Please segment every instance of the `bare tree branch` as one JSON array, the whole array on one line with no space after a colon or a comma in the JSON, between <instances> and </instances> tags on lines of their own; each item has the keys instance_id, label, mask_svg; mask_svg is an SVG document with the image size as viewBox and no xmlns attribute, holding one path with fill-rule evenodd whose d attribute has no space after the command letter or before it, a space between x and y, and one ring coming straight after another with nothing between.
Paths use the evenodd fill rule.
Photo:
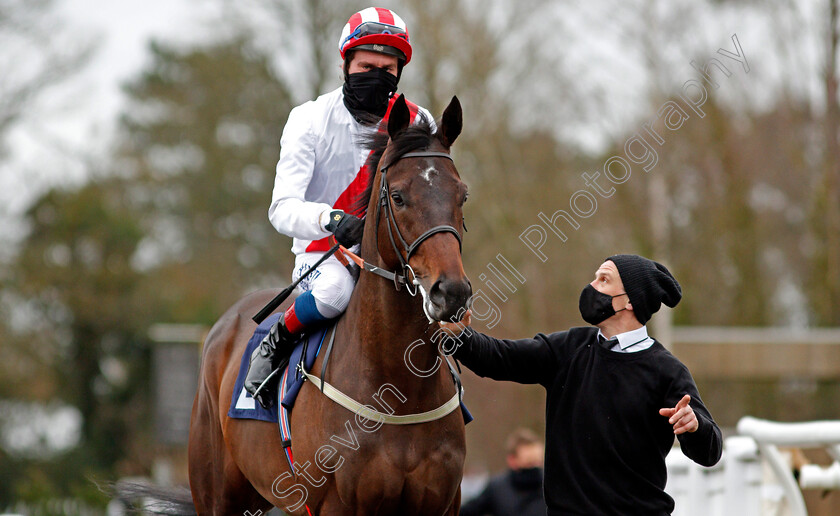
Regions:
<instances>
[{"instance_id":1,"label":"bare tree branch","mask_svg":"<svg viewBox=\"0 0 840 516\"><path fill-rule=\"evenodd\" d=\"M13 0L0 4L0 39L7 52L1 65L5 72L0 80L0 157L3 156L3 140L10 130L31 107L37 98L49 88L66 79L82 68L92 55L94 46L90 42L72 43L63 40L63 31L51 17L52 0Z\"/></svg>"}]
</instances>

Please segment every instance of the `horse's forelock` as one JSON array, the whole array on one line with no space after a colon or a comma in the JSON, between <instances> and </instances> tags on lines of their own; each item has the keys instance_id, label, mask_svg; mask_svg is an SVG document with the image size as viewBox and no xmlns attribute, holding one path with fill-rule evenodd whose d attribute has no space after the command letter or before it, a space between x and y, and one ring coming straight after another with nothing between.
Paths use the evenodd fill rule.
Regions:
<instances>
[{"instance_id":1,"label":"horse's forelock","mask_svg":"<svg viewBox=\"0 0 840 516\"><path fill-rule=\"evenodd\" d=\"M366 210L374 187L374 180L378 166L386 150L390 148L389 155L393 160L409 152L428 149L437 137L432 131L432 126L430 121L423 117L419 121L400 132L394 140L390 140L387 132L384 128L360 139L360 144L371 152L366 162L366 166L369 172L369 178L367 187L354 202L353 207L354 212Z\"/></svg>"}]
</instances>

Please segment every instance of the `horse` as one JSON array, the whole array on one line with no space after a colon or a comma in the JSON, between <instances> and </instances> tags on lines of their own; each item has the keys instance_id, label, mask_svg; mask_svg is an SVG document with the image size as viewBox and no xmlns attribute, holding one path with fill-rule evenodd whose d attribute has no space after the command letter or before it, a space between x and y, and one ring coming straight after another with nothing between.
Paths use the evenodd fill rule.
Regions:
<instances>
[{"instance_id":1,"label":"horse","mask_svg":"<svg viewBox=\"0 0 840 516\"><path fill-rule=\"evenodd\" d=\"M270 289L250 294L231 307L210 330L203 346L199 385L192 412L188 446L190 491L197 514L259 514L274 505L293 515L458 515L465 448L464 418L458 409L427 423L392 425L351 411L329 399L310 381L302 386L290 420L294 466L285 458L277 425L261 421L228 418L227 412L243 351L256 326L250 317L278 292ZM381 129L368 161L370 180L362 201L368 206L359 256L364 265L347 309L333 329L334 347L328 365L329 380L336 389L371 408L375 401L397 417L430 411L445 404L457 390L450 370L443 366L433 339L440 320L457 320L467 307L472 291L461 260L461 240L464 229L462 209L467 193L448 151L462 129L462 110L454 96L433 132L430 123L411 124L407 104L402 96L393 103L385 131ZM310 371L322 371L322 352Z\"/></svg>"}]
</instances>

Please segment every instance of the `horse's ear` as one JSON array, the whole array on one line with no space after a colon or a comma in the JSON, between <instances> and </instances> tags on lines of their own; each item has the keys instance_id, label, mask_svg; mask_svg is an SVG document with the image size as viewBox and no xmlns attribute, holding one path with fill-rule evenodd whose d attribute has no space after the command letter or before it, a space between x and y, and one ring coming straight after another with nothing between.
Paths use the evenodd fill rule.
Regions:
<instances>
[{"instance_id":1,"label":"horse's ear","mask_svg":"<svg viewBox=\"0 0 840 516\"><path fill-rule=\"evenodd\" d=\"M393 139L398 133L407 128L410 122L410 113L404 97L404 95L400 95L394 103L391 108L387 127L389 136Z\"/></svg>"},{"instance_id":2,"label":"horse's ear","mask_svg":"<svg viewBox=\"0 0 840 516\"><path fill-rule=\"evenodd\" d=\"M438 134L440 140L443 145L448 148L452 145L462 130L462 111L460 103L456 95L452 99L442 115L442 119Z\"/></svg>"}]
</instances>

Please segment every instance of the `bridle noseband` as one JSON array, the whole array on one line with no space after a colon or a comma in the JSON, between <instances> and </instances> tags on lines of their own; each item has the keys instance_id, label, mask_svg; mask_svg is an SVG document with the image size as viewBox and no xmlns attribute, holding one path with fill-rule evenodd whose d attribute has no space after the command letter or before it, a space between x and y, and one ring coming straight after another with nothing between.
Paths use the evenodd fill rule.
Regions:
<instances>
[{"instance_id":1,"label":"bridle noseband","mask_svg":"<svg viewBox=\"0 0 840 516\"><path fill-rule=\"evenodd\" d=\"M417 157L434 157L445 158L452 161L452 157L447 152L418 151L407 153L397 157L380 168L381 174L379 203L376 208L376 227L378 231L381 213L384 212L387 224L388 235L392 248L399 259L402 270L402 276L372 266L365 269L393 280L396 288L400 290L401 285L406 285L406 289L412 296L416 294L416 286L413 292L409 286L417 277L408 262L413 254L425 240L438 233L444 232L453 234L458 241L460 253L462 245L462 238L457 229L450 225L438 225L426 231L417 238L413 243L409 244L402 235L398 225L391 206L389 185L386 179L386 173L389 168L402 159ZM405 254L404 257L394 237L395 232ZM409 270L413 277L410 283L407 279ZM379 252L379 241L377 237L377 252Z\"/></svg>"}]
</instances>

